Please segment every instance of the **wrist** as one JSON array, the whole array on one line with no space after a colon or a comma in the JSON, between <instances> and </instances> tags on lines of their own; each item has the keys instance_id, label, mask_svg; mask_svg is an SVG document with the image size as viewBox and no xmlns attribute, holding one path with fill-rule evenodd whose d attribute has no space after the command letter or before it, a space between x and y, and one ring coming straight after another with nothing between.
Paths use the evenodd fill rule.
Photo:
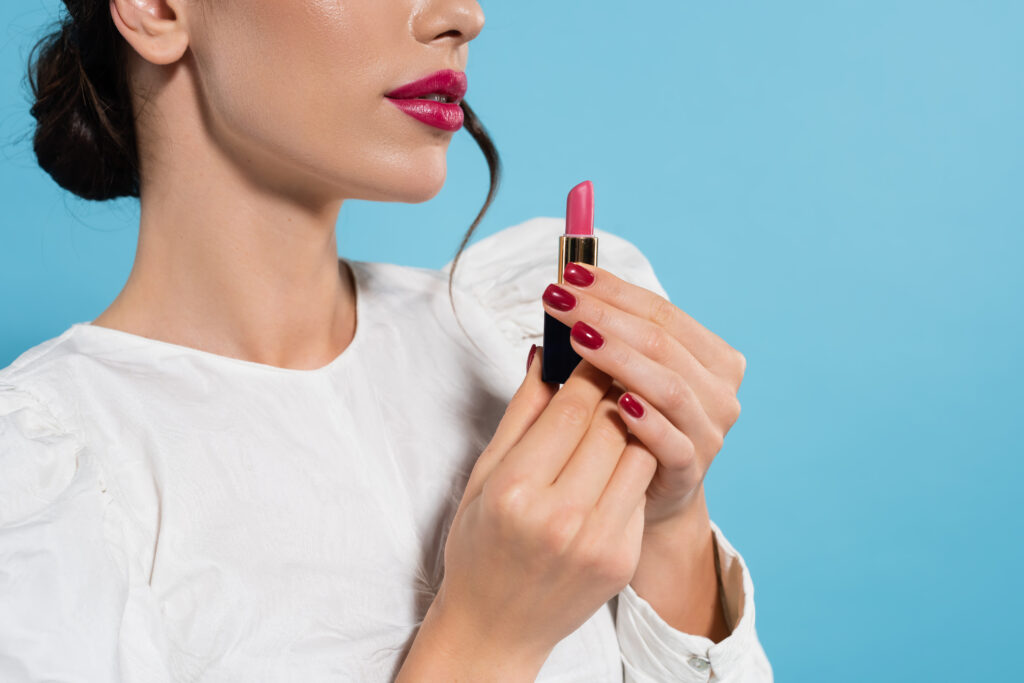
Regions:
<instances>
[{"instance_id":1,"label":"wrist","mask_svg":"<svg viewBox=\"0 0 1024 683\"><path fill-rule=\"evenodd\" d=\"M726 621L717 569L715 540L701 486L683 513L645 529L638 567L630 583L637 595L646 600L669 625L683 632L703 635L718 643L730 634Z\"/></svg>"},{"instance_id":2,"label":"wrist","mask_svg":"<svg viewBox=\"0 0 1024 683\"><path fill-rule=\"evenodd\" d=\"M680 544L686 544L692 548L704 541L710 544L712 533L710 519L702 482L693 493L686 506L673 516L653 523L648 522L645 526L643 534L643 546L658 554L670 549L678 556L677 550Z\"/></svg>"},{"instance_id":3,"label":"wrist","mask_svg":"<svg viewBox=\"0 0 1024 683\"><path fill-rule=\"evenodd\" d=\"M427 613L397 678L395 683L470 682L506 682L513 683L534 682L550 652L529 652L518 649L510 642L489 637L444 604L444 584Z\"/></svg>"}]
</instances>

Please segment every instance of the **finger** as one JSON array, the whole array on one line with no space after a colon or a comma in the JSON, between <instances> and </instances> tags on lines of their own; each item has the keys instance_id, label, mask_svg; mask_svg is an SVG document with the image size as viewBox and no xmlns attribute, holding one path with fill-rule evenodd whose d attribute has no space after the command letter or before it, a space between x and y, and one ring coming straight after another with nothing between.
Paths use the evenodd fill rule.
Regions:
<instances>
[{"instance_id":1,"label":"finger","mask_svg":"<svg viewBox=\"0 0 1024 683\"><path fill-rule=\"evenodd\" d=\"M617 465L627 442L628 433L617 406L618 391L613 388L600 403L595 413L589 429L553 484L554 493L559 499L573 501L586 510L591 510L599 499Z\"/></svg>"},{"instance_id":2,"label":"finger","mask_svg":"<svg viewBox=\"0 0 1024 683\"><path fill-rule=\"evenodd\" d=\"M612 383L612 378L585 361L580 362L538 417L498 465L492 476L509 478L505 481L517 482L530 481L542 486L550 486L564 466L588 429L596 408Z\"/></svg>"},{"instance_id":3,"label":"finger","mask_svg":"<svg viewBox=\"0 0 1024 683\"><path fill-rule=\"evenodd\" d=\"M640 557L642 549L643 533L645 528L646 506L646 493L641 499L629 520L625 530L626 538L633 541L634 545L633 549L636 557Z\"/></svg>"},{"instance_id":4,"label":"finger","mask_svg":"<svg viewBox=\"0 0 1024 683\"><path fill-rule=\"evenodd\" d=\"M593 276L592 283L584 286L576 285L563 274L563 286L573 294L585 291L617 308L654 323L664 328L684 345L705 367L716 375L736 379L737 370L739 374L737 386L742 379L745 360L740 353L716 334L709 330L666 298L657 293L624 280L604 269L584 263L573 262L574 266L584 270Z\"/></svg>"},{"instance_id":5,"label":"finger","mask_svg":"<svg viewBox=\"0 0 1024 683\"><path fill-rule=\"evenodd\" d=\"M720 438L720 434L708 413L723 414L733 410L732 404L737 402L732 392L719 391L711 398L715 402L710 406L705 406L690 385L681 376L650 359L613 335L604 335L580 321L573 326L570 338L572 346L582 358L620 381L628 391L641 395L667 417L676 428L686 434L699 449L712 448ZM593 349L578 340L583 338L599 348Z\"/></svg>"},{"instance_id":6,"label":"finger","mask_svg":"<svg viewBox=\"0 0 1024 683\"><path fill-rule=\"evenodd\" d=\"M598 528L624 530L630 522L640 501L646 497L646 491L657 469L657 460L634 438L630 436L613 473L586 524L598 525Z\"/></svg>"},{"instance_id":7,"label":"finger","mask_svg":"<svg viewBox=\"0 0 1024 683\"><path fill-rule=\"evenodd\" d=\"M689 490L683 486L700 473L694 444L686 434L678 429L659 411L634 393L623 393L617 402L619 414L630 433L634 436L657 458L660 469L658 475L662 481L672 485L672 490Z\"/></svg>"},{"instance_id":8,"label":"finger","mask_svg":"<svg viewBox=\"0 0 1024 683\"><path fill-rule=\"evenodd\" d=\"M520 386L509 402L505 412L492 438L474 465L462 499L467 503L477 496L497 465L512 447L520 441L525 433L543 411L558 390L556 385L542 381L541 375L543 347L538 346L532 361Z\"/></svg>"},{"instance_id":9,"label":"finger","mask_svg":"<svg viewBox=\"0 0 1024 683\"><path fill-rule=\"evenodd\" d=\"M651 359L683 376L701 398L710 397L719 392L732 376L719 377L703 365L688 348L665 329L651 321L622 310L586 291L570 293L573 303L566 297L559 296L557 309L553 303L554 299L544 302L546 312L570 328L578 321L582 321L606 334L616 336ZM728 388L734 393L738 388L738 382L735 387L730 384ZM571 303L575 304L567 310L562 310Z\"/></svg>"}]
</instances>

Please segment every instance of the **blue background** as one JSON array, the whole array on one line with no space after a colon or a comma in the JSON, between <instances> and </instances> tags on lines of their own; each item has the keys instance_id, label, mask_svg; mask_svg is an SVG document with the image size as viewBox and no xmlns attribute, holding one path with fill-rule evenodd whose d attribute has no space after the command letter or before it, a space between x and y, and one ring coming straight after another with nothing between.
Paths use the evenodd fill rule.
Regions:
<instances>
[{"instance_id":1,"label":"blue background","mask_svg":"<svg viewBox=\"0 0 1024 683\"><path fill-rule=\"evenodd\" d=\"M583 178L595 182L598 227L623 235L644 250L674 302L747 355L748 370L740 395L744 411L707 477L710 514L745 557L755 578L758 631L780 681L938 681L1002 679L1019 669L1022 554L1021 467L1022 234L1024 207L1024 3L924 1L735 3L483 1L488 24L470 49L468 99L493 134L504 159L506 180L477 237L537 215L563 216L566 191ZM99 314L120 290L133 260L138 214L131 201L92 205L65 194L34 165L22 76L29 43L60 4L51 0L0 5L0 222L0 367L19 352ZM449 260L487 192L486 164L464 130L453 141L446 187L433 201L418 205L346 202L339 226L339 250L349 258L439 267Z\"/></svg>"}]
</instances>

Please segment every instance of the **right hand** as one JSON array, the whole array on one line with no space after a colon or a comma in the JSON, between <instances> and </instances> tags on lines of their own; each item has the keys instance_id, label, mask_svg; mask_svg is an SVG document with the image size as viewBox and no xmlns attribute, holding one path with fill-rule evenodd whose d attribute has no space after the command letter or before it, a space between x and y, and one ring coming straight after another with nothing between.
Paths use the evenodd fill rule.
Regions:
<instances>
[{"instance_id":1,"label":"right hand","mask_svg":"<svg viewBox=\"0 0 1024 683\"><path fill-rule=\"evenodd\" d=\"M526 378L511 400L491 442L475 463L449 532L444 551L445 575L436 601L443 618L455 619L476 644L494 646L511 655L535 657L540 667L557 643L577 629L632 580L639 560L644 521L645 493L658 465L655 459L627 430L614 404L622 391L608 375L582 360L561 388L541 380L542 348L538 348Z\"/></svg>"}]
</instances>

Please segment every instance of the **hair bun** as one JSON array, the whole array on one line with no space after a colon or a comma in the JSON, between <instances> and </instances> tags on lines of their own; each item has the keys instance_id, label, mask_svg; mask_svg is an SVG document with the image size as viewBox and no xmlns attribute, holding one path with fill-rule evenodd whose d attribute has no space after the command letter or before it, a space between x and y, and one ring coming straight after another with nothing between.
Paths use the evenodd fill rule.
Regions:
<instances>
[{"instance_id":1,"label":"hair bun","mask_svg":"<svg viewBox=\"0 0 1024 683\"><path fill-rule=\"evenodd\" d=\"M139 195L138 163L132 110L122 63L119 57L119 41L109 13L85 13L83 22L66 17L59 29L42 38L32 49L29 60L29 81L35 101L29 111L36 121L33 146L39 164L60 186L85 199L102 200ZM87 59L83 58L84 47L89 47Z\"/></svg>"}]
</instances>

